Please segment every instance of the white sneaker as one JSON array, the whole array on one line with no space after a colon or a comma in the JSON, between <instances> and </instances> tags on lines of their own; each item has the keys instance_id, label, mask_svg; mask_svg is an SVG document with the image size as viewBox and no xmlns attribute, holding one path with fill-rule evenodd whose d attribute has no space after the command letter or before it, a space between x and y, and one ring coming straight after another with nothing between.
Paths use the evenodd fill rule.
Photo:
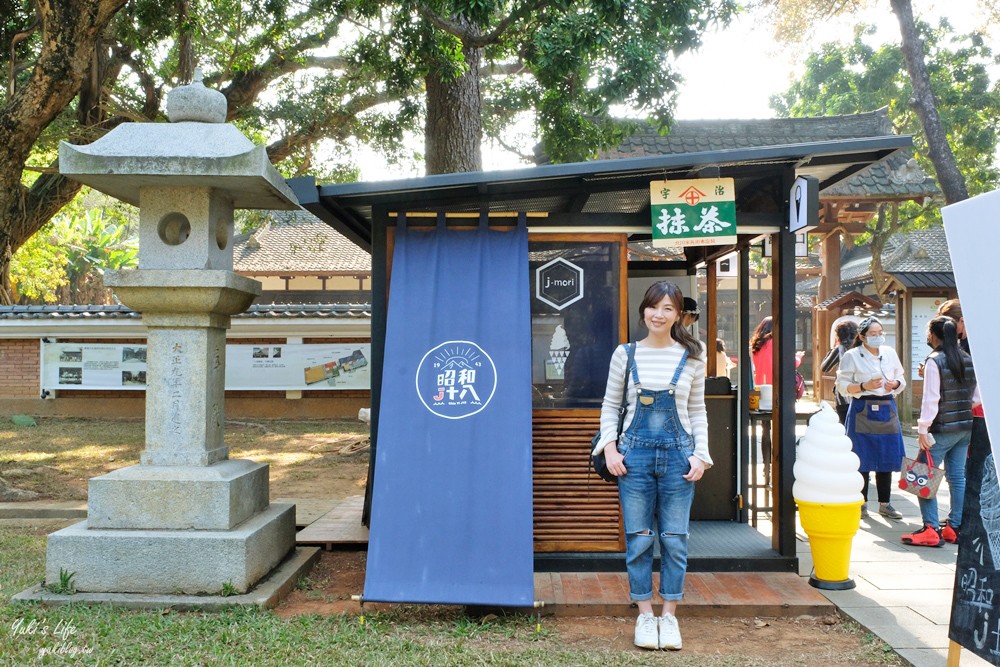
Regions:
<instances>
[{"instance_id":1,"label":"white sneaker","mask_svg":"<svg viewBox=\"0 0 1000 667\"><path fill-rule=\"evenodd\" d=\"M636 621L634 640L635 645L642 648L655 649L659 649L658 636L658 627L657 618L651 613L647 612L639 615Z\"/></svg>"},{"instance_id":2,"label":"white sneaker","mask_svg":"<svg viewBox=\"0 0 1000 667\"><path fill-rule=\"evenodd\" d=\"M677 619L674 615L668 613L658 618L659 639L658 648L662 649L679 650L682 648L682 641Z\"/></svg>"}]
</instances>

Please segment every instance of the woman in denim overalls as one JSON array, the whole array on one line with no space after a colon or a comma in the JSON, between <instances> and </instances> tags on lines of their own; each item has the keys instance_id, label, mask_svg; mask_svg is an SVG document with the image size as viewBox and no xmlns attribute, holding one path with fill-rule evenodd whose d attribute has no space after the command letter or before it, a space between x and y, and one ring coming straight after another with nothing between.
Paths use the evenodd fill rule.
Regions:
<instances>
[{"instance_id":1,"label":"woman in denim overalls","mask_svg":"<svg viewBox=\"0 0 1000 667\"><path fill-rule=\"evenodd\" d=\"M700 343L680 324L684 298L675 284L660 281L649 288L638 310L649 335L632 346L621 346L613 356L602 414L602 440L609 470L617 476L626 538L626 560L631 599L637 604L640 613L636 623L635 645L645 648L681 649L681 639L674 611L682 595L687 562L687 539L694 484L711 464L707 440L707 414L704 401L704 351ZM661 561L659 593L664 602L661 617L652 615L652 568L654 543L658 538ZM628 390L628 412L625 430L617 441L617 412L623 390Z\"/></svg>"}]
</instances>

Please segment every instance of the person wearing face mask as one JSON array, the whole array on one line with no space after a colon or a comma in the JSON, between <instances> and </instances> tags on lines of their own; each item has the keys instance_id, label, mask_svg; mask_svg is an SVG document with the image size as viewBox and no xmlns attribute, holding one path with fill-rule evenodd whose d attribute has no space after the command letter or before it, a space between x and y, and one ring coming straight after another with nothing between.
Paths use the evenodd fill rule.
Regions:
<instances>
[{"instance_id":1,"label":"person wearing face mask","mask_svg":"<svg viewBox=\"0 0 1000 667\"><path fill-rule=\"evenodd\" d=\"M944 542L954 543L958 540L963 516L966 460L974 425L973 410L980 402L977 382L970 355L960 348L956 321L950 317L940 315L929 321L927 329L927 344L933 350L925 363L924 387L918 424L919 461L926 463L928 452L935 466L939 467L943 464L949 487L951 510L942 530L939 526L937 498L918 497L921 511L922 529L901 537L902 543L920 546L938 547Z\"/></svg>"},{"instance_id":2,"label":"person wearing face mask","mask_svg":"<svg viewBox=\"0 0 1000 667\"><path fill-rule=\"evenodd\" d=\"M864 477L862 515L866 517L870 471L875 473L880 516L898 520L903 517L890 503L892 473L900 471L904 450L901 428L894 397L903 391L906 385L903 367L894 349L886 345L881 321L874 317L869 317L860 322L854 346L842 355L837 375L837 392L850 399L845 426L847 433L860 460L860 473Z\"/></svg>"}]
</instances>

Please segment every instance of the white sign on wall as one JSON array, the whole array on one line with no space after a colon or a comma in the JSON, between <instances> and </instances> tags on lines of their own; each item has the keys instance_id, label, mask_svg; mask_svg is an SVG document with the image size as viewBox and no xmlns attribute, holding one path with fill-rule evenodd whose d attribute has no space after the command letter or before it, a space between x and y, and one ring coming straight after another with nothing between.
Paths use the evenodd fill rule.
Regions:
<instances>
[{"instance_id":1,"label":"white sign on wall","mask_svg":"<svg viewBox=\"0 0 1000 667\"><path fill-rule=\"evenodd\" d=\"M910 325L911 343L911 358L910 381L921 380L918 374L918 367L932 350L926 344L927 332L927 323L936 316L938 307L946 300L942 297L914 297L911 301L912 312Z\"/></svg>"},{"instance_id":2,"label":"white sign on wall","mask_svg":"<svg viewBox=\"0 0 1000 667\"><path fill-rule=\"evenodd\" d=\"M227 345L225 388L229 390L337 390L370 388L370 343L358 344L307 344ZM42 342L41 389L46 390L144 390L148 382L156 381L147 375L146 345L62 343Z\"/></svg>"}]
</instances>

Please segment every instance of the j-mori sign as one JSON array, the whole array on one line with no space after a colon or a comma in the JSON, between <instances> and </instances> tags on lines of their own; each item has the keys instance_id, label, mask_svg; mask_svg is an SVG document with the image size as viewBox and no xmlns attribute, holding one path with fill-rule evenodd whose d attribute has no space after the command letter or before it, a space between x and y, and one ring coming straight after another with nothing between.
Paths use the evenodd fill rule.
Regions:
<instances>
[{"instance_id":1,"label":"j-mori sign","mask_svg":"<svg viewBox=\"0 0 1000 667\"><path fill-rule=\"evenodd\" d=\"M582 268L573 263L561 258L557 258L536 269L536 298L541 301L560 311L584 297L583 278L584 274Z\"/></svg>"},{"instance_id":2,"label":"j-mori sign","mask_svg":"<svg viewBox=\"0 0 1000 667\"><path fill-rule=\"evenodd\" d=\"M653 245L657 247L677 247L736 243L737 237L734 181L730 178L656 181L650 182Z\"/></svg>"}]
</instances>

